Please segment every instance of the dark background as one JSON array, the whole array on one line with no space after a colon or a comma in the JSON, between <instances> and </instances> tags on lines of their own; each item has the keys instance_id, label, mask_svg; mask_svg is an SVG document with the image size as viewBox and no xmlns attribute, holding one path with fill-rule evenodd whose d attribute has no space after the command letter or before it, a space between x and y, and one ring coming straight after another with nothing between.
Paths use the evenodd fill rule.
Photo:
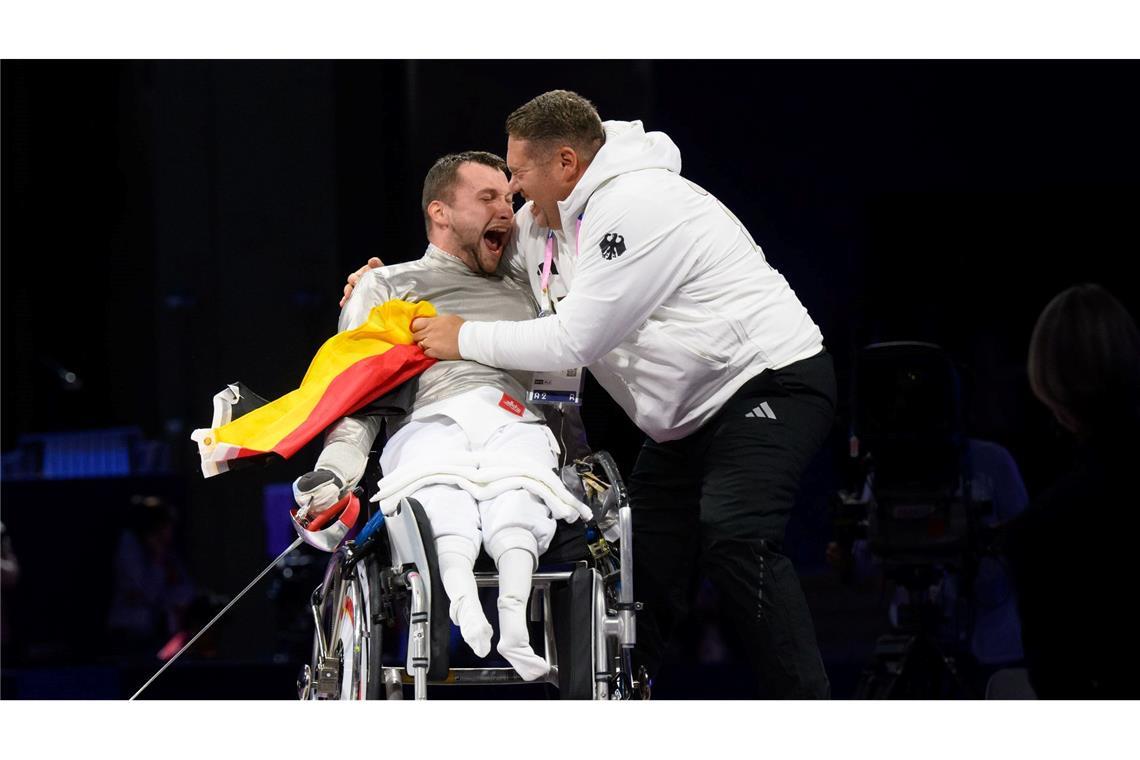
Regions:
<instances>
[{"instance_id":1,"label":"dark background","mask_svg":"<svg viewBox=\"0 0 1140 760\"><path fill-rule=\"evenodd\" d=\"M960 364L970 405L969 432L1010 448L1032 494L1044 486L1067 454L1067 442L1028 391L1024 368L1028 338L1039 311L1063 287L1088 280L1106 285L1136 315L1140 310L1140 282L1134 274L1140 165L1136 62L859 61L215 62L7 61L3 63L2 445L10 453L23 434L131 426L170 446L170 467L157 481L4 482L2 513L25 571L20 588L3 599L16 638L4 651L6 667L79 666L98 660L101 602L118 511L131 491L163 492L181 506L180 542L193 575L205 588L232 595L268 561L261 488L308 470L310 451L275 469L202 481L189 432L210 422L210 396L235 378L272 397L295 387L316 347L334 331L342 279L373 254L393 263L419 257L425 244L418 201L423 175L438 155L465 149L506 150L502 122L511 110L545 89L570 88L592 98L604 119L637 119L670 135L682 151L684 175L713 192L744 222L821 326L846 394L854 349L876 339L922 339L945 345ZM840 483L847 422L844 402L832 441L811 468L789 536L790 551L807 578L823 569L823 549L830 535L826 495ZM255 593L235 610L218 636L223 657L259 663L275 630L273 600ZM629 463L641 438L596 384L587 389L586 415L593 444ZM73 598L85 602L49 646L33 619L76 607Z\"/></svg>"}]
</instances>

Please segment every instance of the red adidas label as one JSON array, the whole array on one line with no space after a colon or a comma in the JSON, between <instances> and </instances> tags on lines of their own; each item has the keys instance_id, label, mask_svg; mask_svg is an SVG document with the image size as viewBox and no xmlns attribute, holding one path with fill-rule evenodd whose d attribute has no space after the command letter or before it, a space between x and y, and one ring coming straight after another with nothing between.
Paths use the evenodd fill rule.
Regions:
<instances>
[{"instance_id":1,"label":"red adidas label","mask_svg":"<svg viewBox=\"0 0 1140 760\"><path fill-rule=\"evenodd\" d=\"M524 408L522 404L508 395L504 393L499 403L499 406L511 413L521 417L524 412Z\"/></svg>"}]
</instances>

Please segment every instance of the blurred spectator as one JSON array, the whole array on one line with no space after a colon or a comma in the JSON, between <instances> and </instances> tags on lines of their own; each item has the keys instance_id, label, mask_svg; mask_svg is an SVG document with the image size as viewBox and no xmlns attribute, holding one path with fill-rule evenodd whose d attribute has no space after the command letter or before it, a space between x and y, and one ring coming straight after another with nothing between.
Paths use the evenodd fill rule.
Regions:
<instances>
[{"instance_id":1,"label":"blurred spectator","mask_svg":"<svg viewBox=\"0 0 1140 760\"><path fill-rule=\"evenodd\" d=\"M194 597L194 587L174 545L175 511L166 503L156 496L135 496L132 502L127 528L121 536L115 556L113 597L108 618L108 630L112 650L118 654L155 656L172 635L182 629L186 612Z\"/></svg>"},{"instance_id":2,"label":"blurred spectator","mask_svg":"<svg viewBox=\"0 0 1140 760\"><path fill-rule=\"evenodd\" d=\"M18 582L20 573L18 560L14 552L10 537L5 526L0 521L0 587L7 596L8 603L4 604L5 609L0 616L0 644L6 645L10 643L11 632L10 628L11 592Z\"/></svg>"},{"instance_id":3,"label":"blurred spectator","mask_svg":"<svg viewBox=\"0 0 1140 760\"><path fill-rule=\"evenodd\" d=\"M1135 468L1140 460L1140 336L1134 319L1107 290L1092 284L1069 288L1050 301L1038 320L1030 341L1028 369L1031 388L1064 428L1077 437L1078 450L1072 467L1032 501L1027 511L1008 526L1006 544L1018 595L1027 668L1032 686L1041 698L1135 698L1140 696L1140 669L1129 594L1140 577L1132 554L1140 527L1140 500L1134 487Z\"/></svg>"},{"instance_id":4,"label":"blurred spectator","mask_svg":"<svg viewBox=\"0 0 1140 760\"><path fill-rule=\"evenodd\" d=\"M1020 622L1011 579L1001 559L986 552L979 559L972 585L973 607L970 650L977 662L985 667L1017 662L1023 659ZM992 504L992 511L981 519L987 527L993 527L1011 520L1025 511L1028 500L1028 494L1018 466L1011 453L1001 445L992 442L969 439L967 452L971 462L973 500Z\"/></svg>"}]
</instances>

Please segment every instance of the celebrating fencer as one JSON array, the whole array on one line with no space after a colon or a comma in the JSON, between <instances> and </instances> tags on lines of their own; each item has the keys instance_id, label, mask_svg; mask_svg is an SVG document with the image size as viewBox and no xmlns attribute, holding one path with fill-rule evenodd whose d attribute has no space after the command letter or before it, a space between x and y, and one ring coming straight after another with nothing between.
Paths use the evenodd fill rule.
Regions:
<instances>
[{"instance_id":1,"label":"celebrating fencer","mask_svg":"<svg viewBox=\"0 0 1140 760\"><path fill-rule=\"evenodd\" d=\"M530 646L525 617L533 570L554 535L557 519L591 519L590 510L568 492L554 473L563 448L547 426L542 408L526 401L532 373L501 370L470 361L436 363L420 376L410 414L389 420L389 438L380 458L383 473L378 500L385 511L393 509L401 497L414 498L424 506L435 536L441 580L450 602L449 613L468 645L480 657L488 655L493 631L479 602L473 568L481 546L499 568L499 652L527 682L547 674L548 665ZM499 262L512 233L513 209L504 160L492 154L473 151L442 157L425 177L422 204L429 246L420 260L368 272L344 305L338 325L341 332L362 324L373 307L388 300L429 301L440 310L482 320L526 320L536 316L536 304L525 281L498 275ZM362 478L369 452L382 424L379 416L347 416L331 427L314 469L293 484L297 503L311 518L332 506Z\"/></svg>"}]
</instances>

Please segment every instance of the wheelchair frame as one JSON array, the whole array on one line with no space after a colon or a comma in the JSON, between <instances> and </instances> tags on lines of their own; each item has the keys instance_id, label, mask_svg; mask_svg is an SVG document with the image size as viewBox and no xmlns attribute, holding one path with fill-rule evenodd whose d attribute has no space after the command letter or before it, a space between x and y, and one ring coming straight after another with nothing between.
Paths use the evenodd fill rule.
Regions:
<instances>
[{"instance_id":1,"label":"wheelchair frame","mask_svg":"<svg viewBox=\"0 0 1140 760\"><path fill-rule=\"evenodd\" d=\"M445 673L431 673L433 656L447 641L433 639L432 614L447 619L447 599L437 578L430 522L418 502L404 498L396 514L384 519L386 531L358 545L350 541L336 550L310 602L315 626L312 662L303 666L297 689L300 699L403 699L403 686L412 685L415 700L426 699L428 685L510 685L527 683L510 667L449 668ZM632 570L632 519L627 492L612 458L605 452L596 452L574 464L595 519L588 524L590 559L576 561L570 570L543 571L540 567L533 575L529 620L543 623L543 654L550 668L546 677L532 683L560 684L553 597L555 587L581 572L589 573L590 671L593 681L591 696L594 700L648 698L647 677L632 672L631 652L636 640L636 612L641 606L634 601ZM397 604L408 609L409 637L405 667L382 665L380 654L383 627L394 625ZM603 574L598 568L614 551L597 524L617 526L617 570ZM498 586L497 572L476 572L478 588ZM594 472L600 468L605 481Z\"/></svg>"}]
</instances>

